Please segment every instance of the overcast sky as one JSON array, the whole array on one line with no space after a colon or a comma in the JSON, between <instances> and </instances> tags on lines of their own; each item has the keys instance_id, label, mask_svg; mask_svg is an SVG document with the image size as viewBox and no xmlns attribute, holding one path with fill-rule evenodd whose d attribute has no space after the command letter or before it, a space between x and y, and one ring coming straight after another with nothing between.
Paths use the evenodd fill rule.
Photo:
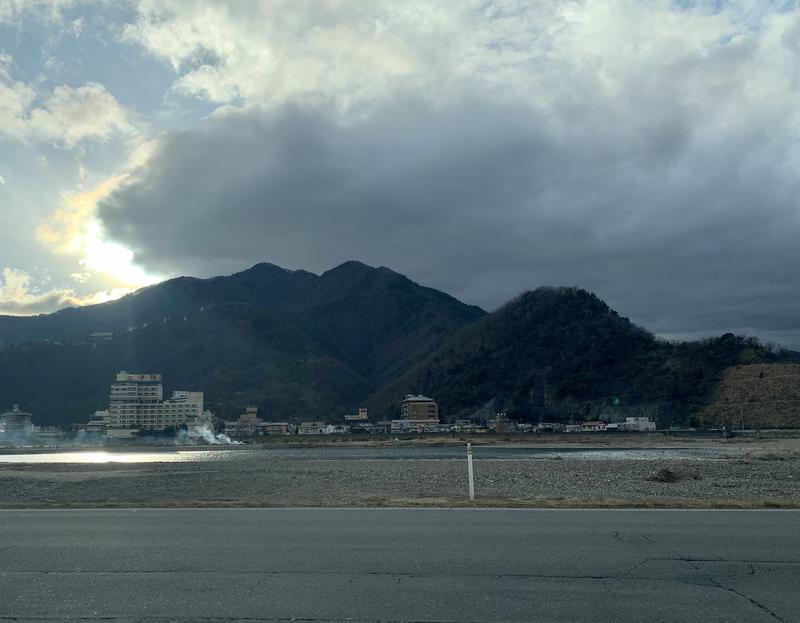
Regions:
<instances>
[{"instance_id":1,"label":"overcast sky","mask_svg":"<svg viewBox=\"0 0 800 623\"><path fill-rule=\"evenodd\" d=\"M538 285L576 285L592 290L622 314L667 338L688 338L735 331L800 349L800 3L796 0L532 0L276 1L222 0L109 2L0 0L0 313L29 314L106 300L170 276L227 274L261 261L320 272L351 258L391 268L489 310Z\"/></svg>"}]
</instances>

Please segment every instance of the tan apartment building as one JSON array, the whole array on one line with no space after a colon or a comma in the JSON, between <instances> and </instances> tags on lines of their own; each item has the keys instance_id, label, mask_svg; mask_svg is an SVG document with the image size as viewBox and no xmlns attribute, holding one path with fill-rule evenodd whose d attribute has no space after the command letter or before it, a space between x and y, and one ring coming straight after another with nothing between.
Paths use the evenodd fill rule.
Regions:
<instances>
[{"instance_id":1,"label":"tan apartment building","mask_svg":"<svg viewBox=\"0 0 800 623\"><path fill-rule=\"evenodd\" d=\"M421 395L409 395L401 402L401 419L408 420L439 420L438 404L431 398Z\"/></svg>"},{"instance_id":2,"label":"tan apartment building","mask_svg":"<svg viewBox=\"0 0 800 623\"><path fill-rule=\"evenodd\" d=\"M349 422L365 422L369 420L367 408L359 408L357 414L344 415L344 421Z\"/></svg>"},{"instance_id":3,"label":"tan apartment building","mask_svg":"<svg viewBox=\"0 0 800 623\"><path fill-rule=\"evenodd\" d=\"M225 422L225 430L226 434L233 438L240 438L257 436L262 433L263 422L258 416L258 408L254 406L247 406L244 414L239 415L238 420L228 421Z\"/></svg>"}]
</instances>

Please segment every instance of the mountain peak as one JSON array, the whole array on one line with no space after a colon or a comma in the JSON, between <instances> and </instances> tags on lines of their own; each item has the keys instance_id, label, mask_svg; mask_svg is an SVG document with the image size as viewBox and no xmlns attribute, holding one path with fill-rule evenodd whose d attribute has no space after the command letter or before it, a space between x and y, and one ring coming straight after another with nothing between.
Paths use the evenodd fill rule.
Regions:
<instances>
[{"instance_id":1,"label":"mountain peak","mask_svg":"<svg viewBox=\"0 0 800 623\"><path fill-rule=\"evenodd\" d=\"M376 272L378 269L357 260L348 260L322 273L321 277L337 274L367 274Z\"/></svg>"},{"instance_id":2,"label":"mountain peak","mask_svg":"<svg viewBox=\"0 0 800 623\"><path fill-rule=\"evenodd\" d=\"M569 315L598 316L618 316L607 304L593 293L584 289L576 287L564 287L542 286L532 290L525 291L501 307L497 311L503 313L516 313L524 310L527 313L550 315L560 315L565 313Z\"/></svg>"},{"instance_id":3,"label":"mountain peak","mask_svg":"<svg viewBox=\"0 0 800 623\"><path fill-rule=\"evenodd\" d=\"M246 269L230 275L230 277L235 277L241 275L270 274L280 273L285 274L292 274L296 272L307 272L305 271L297 271L285 268L269 262L259 262Z\"/></svg>"}]
</instances>

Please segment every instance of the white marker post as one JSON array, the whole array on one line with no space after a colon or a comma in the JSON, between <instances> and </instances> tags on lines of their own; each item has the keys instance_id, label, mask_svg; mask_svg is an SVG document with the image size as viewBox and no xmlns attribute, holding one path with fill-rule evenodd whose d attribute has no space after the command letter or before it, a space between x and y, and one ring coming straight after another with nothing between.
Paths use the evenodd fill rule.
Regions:
<instances>
[{"instance_id":1,"label":"white marker post","mask_svg":"<svg viewBox=\"0 0 800 623\"><path fill-rule=\"evenodd\" d=\"M470 501L474 501L475 497L474 492L473 460L472 453L471 443L467 443L467 457L468 469L469 491L469 497Z\"/></svg>"}]
</instances>

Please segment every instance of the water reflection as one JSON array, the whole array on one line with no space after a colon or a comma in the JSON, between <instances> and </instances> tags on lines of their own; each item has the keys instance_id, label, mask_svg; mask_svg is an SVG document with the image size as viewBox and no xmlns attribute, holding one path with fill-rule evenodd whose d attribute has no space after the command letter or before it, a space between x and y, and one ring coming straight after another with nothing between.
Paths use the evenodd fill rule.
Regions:
<instances>
[{"instance_id":1,"label":"water reflection","mask_svg":"<svg viewBox=\"0 0 800 623\"><path fill-rule=\"evenodd\" d=\"M247 461L266 462L276 460L320 461L324 460L461 460L465 458L465 448L461 446L426 447L422 446L395 446L391 447L251 448L227 448L180 450L174 449L134 451L118 450L67 450L59 452L0 453L0 464L9 463L50 464L62 463L77 464L96 464L119 463L129 464L222 461ZM708 460L728 458L734 453L731 448L707 447L677 448L673 447L649 448L619 448L474 446L474 458L488 460L529 460L552 459L597 460L704 459Z\"/></svg>"},{"instance_id":2,"label":"water reflection","mask_svg":"<svg viewBox=\"0 0 800 623\"><path fill-rule=\"evenodd\" d=\"M68 452L46 453L16 454L0 455L0 463L18 463L47 464L58 463L81 464L131 463L180 462L185 461L202 460L208 457L200 457L199 454L209 454L201 452L119 452L97 451L66 451Z\"/></svg>"}]
</instances>

